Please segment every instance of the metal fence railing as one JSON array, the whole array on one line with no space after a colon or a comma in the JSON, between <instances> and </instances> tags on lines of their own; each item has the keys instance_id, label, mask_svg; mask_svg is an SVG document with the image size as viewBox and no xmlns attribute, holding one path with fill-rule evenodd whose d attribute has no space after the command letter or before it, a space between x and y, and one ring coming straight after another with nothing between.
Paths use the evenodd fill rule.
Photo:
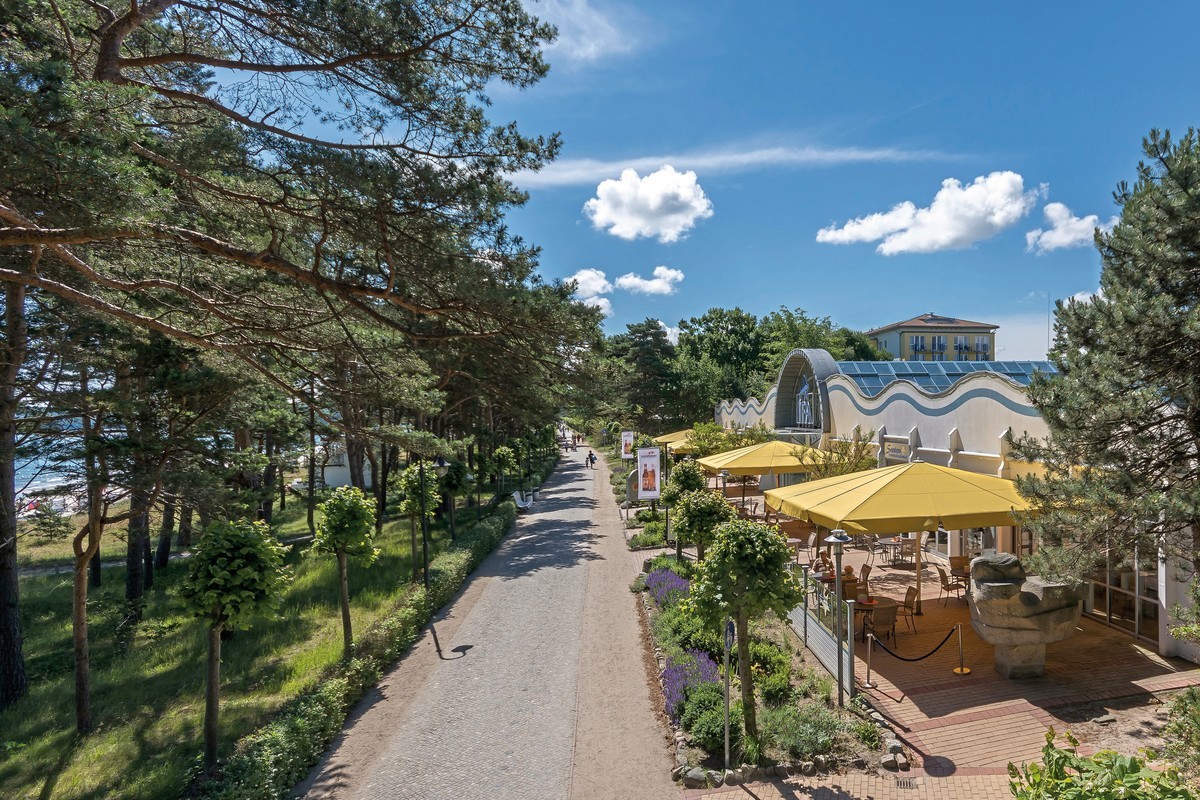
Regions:
<instances>
[{"instance_id":1,"label":"metal fence railing","mask_svg":"<svg viewBox=\"0 0 1200 800\"><path fill-rule=\"evenodd\" d=\"M841 666L840 687L852 698L856 692L854 678L855 655L853 645L854 601L845 601L838 597L821 582L810 577L805 567L800 580L805 600L788 615L789 622L817 660L838 680L838 654L841 649ZM841 603L841 630L837 631L837 606Z\"/></svg>"}]
</instances>

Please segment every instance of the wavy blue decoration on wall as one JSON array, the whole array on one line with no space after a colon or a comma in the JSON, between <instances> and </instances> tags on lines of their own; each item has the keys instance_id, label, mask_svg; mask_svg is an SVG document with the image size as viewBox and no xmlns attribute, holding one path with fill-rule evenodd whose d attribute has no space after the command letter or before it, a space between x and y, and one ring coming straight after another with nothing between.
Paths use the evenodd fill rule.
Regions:
<instances>
[{"instance_id":1,"label":"wavy blue decoration on wall","mask_svg":"<svg viewBox=\"0 0 1200 800\"><path fill-rule=\"evenodd\" d=\"M1013 412L1028 417L1039 417L1040 413L1030 405L1020 404L992 389L978 388L968 390L944 407L931 407L923 405L915 398L907 394L893 393L877 407L871 408L863 406L847 386L834 384L827 387L830 392L836 391L845 394L857 410L865 416L875 416L881 413L894 402L906 402L917 410L928 416L942 416L953 412L968 400L979 397L993 400Z\"/></svg>"}]
</instances>

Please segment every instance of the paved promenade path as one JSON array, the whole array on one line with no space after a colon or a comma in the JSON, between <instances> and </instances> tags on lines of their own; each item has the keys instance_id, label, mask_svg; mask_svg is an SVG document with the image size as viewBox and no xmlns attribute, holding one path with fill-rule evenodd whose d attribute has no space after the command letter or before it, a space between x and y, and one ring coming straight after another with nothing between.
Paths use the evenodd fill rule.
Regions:
<instances>
[{"instance_id":1,"label":"paved promenade path","mask_svg":"<svg viewBox=\"0 0 1200 800\"><path fill-rule=\"evenodd\" d=\"M635 597L628 589L641 561L627 551L604 469L584 469L581 452L567 456L540 492L540 498L404 660L353 713L343 734L299 790L308 798L412 798L563 799L680 797L680 791L669 781L670 753L666 732L656 716L644 666Z\"/></svg>"}]
</instances>

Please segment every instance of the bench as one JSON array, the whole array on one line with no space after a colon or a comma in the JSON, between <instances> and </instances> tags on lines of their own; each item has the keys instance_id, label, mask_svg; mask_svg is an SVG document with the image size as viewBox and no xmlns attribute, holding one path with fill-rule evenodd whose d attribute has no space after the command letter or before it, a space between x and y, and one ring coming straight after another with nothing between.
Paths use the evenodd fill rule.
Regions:
<instances>
[{"instance_id":1,"label":"bench","mask_svg":"<svg viewBox=\"0 0 1200 800\"><path fill-rule=\"evenodd\" d=\"M525 511L532 507L533 503L533 497L532 493L527 497L519 490L513 492L512 496L513 500L516 505L519 512Z\"/></svg>"}]
</instances>

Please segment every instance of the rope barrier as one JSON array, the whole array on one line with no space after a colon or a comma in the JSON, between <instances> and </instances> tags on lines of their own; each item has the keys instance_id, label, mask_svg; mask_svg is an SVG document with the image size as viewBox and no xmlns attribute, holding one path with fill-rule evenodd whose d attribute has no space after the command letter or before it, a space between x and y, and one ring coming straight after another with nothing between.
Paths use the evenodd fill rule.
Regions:
<instances>
[{"instance_id":1,"label":"rope barrier","mask_svg":"<svg viewBox=\"0 0 1200 800\"><path fill-rule=\"evenodd\" d=\"M951 636L958 630L957 624L954 628L950 629L943 640L927 654L915 658L905 657L898 654L891 650L878 639L874 639L874 643L878 644L887 653L900 660L908 662L915 662L923 660L931 656L944 646Z\"/></svg>"}]
</instances>

